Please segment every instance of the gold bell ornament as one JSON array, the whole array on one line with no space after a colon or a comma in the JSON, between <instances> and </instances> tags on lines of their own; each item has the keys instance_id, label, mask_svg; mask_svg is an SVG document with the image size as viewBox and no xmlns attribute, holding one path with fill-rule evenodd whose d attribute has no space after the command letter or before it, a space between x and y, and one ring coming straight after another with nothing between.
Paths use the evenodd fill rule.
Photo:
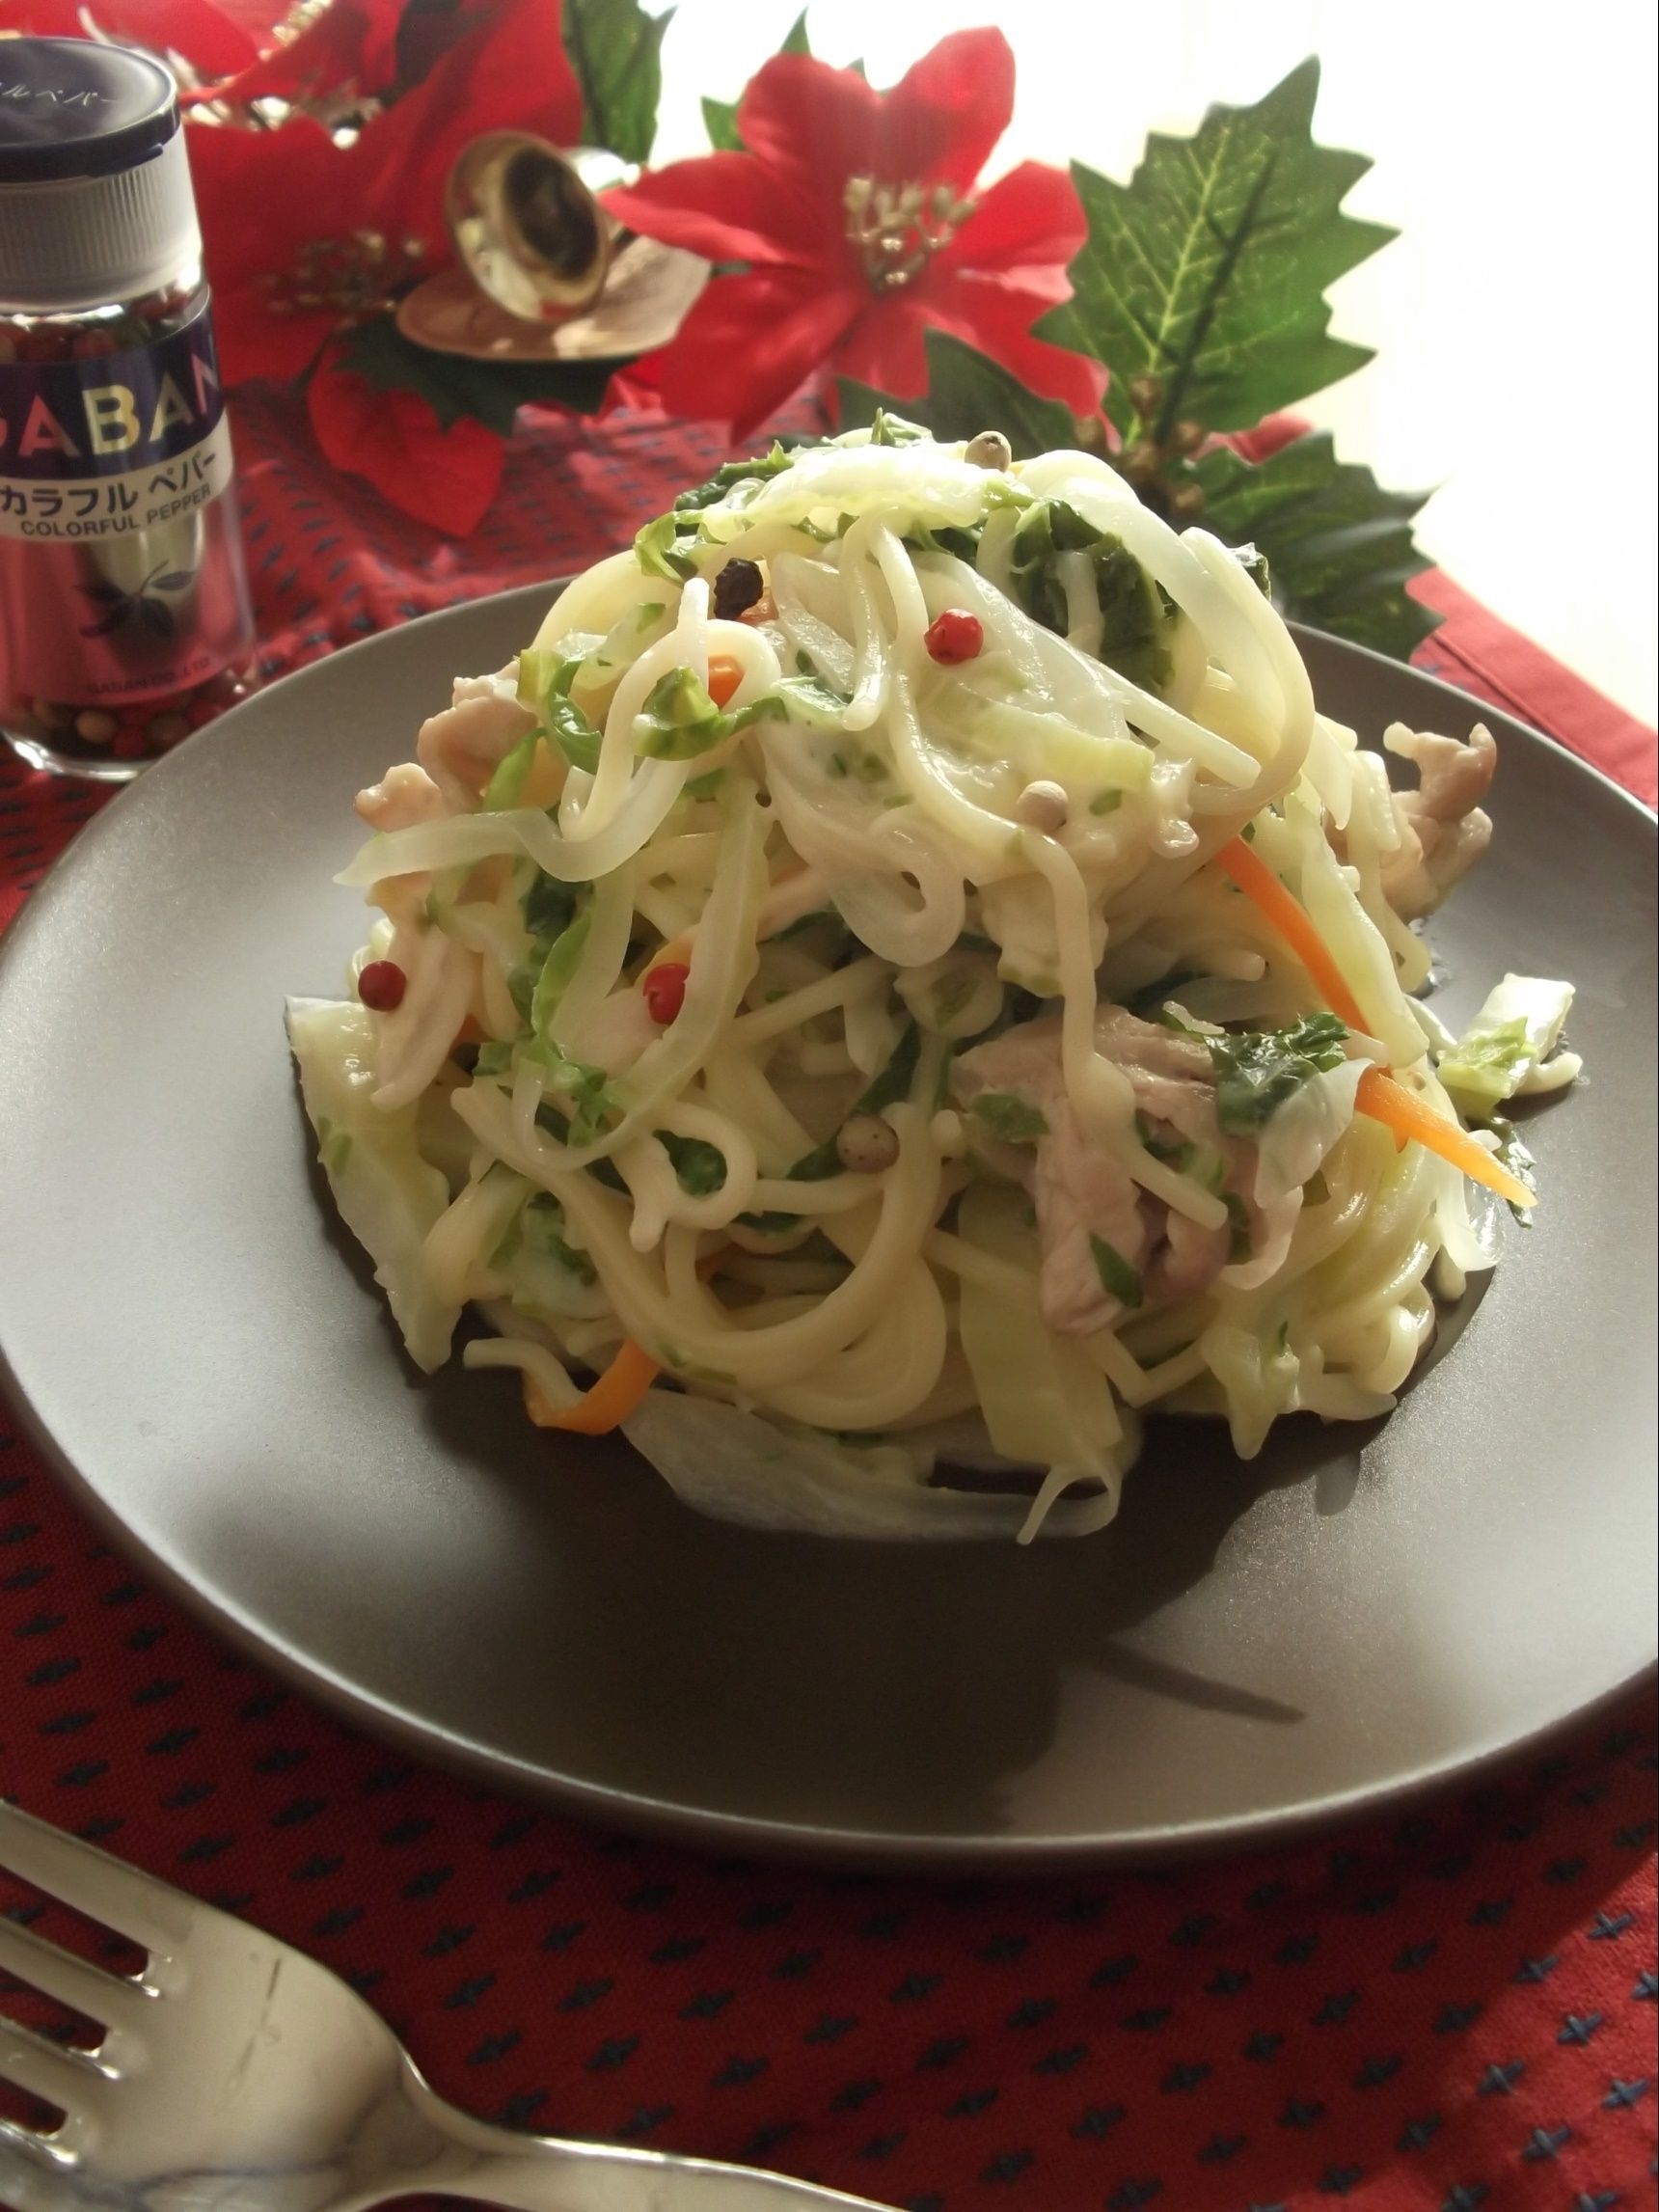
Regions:
<instances>
[{"instance_id":1,"label":"gold bell ornament","mask_svg":"<svg viewBox=\"0 0 1659 2212\"><path fill-rule=\"evenodd\" d=\"M412 342L438 352L484 362L591 363L631 358L670 341L708 278L710 264L698 256L628 232L602 205L598 194L637 174L609 152L588 149L562 152L538 136L506 130L484 133L465 147L447 179L446 215L458 264L422 283L402 298L396 312L397 328Z\"/></svg>"}]
</instances>

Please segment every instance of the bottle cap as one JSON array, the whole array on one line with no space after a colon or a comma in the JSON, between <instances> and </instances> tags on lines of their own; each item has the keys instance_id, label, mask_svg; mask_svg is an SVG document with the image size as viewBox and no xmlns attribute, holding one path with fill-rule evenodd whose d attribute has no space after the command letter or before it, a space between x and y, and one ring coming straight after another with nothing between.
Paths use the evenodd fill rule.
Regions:
<instances>
[{"instance_id":1,"label":"bottle cap","mask_svg":"<svg viewBox=\"0 0 1659 2212\"><path fill-rule=\"evenodd\" d=\"M130 299L162 287L200 255L200 235L174 81L161 64L129 48L87 40L22 37L0 41L0 309L60 314Z\"/></svg>"}]
</instances>

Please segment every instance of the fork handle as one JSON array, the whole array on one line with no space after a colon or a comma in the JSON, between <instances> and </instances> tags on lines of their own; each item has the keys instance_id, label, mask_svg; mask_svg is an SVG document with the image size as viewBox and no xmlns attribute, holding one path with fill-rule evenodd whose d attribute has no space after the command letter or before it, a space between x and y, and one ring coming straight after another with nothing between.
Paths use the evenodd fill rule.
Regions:
<instances>
[{"instance_id":1,"label":"fork handle","mask_svg":"<svg viewBox=\"0 0 1659 2212\"><path fill-rule=\"evenodd\" d=\"M884 2212L869 2200L761 2171L650 2151L528 2137L476 2120L444 2102L422 2081L407 2085L423 2116L449 2139L449 2146L431 2167L399 2182L394 2197L414 2188L465 2196L516 2212Z\"/></svg>"}]
</instances>

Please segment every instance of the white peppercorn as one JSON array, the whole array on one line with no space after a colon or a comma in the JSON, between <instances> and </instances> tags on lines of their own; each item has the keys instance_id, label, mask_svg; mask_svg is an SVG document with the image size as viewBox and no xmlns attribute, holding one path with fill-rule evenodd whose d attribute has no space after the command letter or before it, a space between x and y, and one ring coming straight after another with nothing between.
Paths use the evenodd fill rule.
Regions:
<instances>
[{"instance_id":1,"label":"white peppercorn","mask_svg":"<svg viewBox=\"0 0 1659 2212\"><path fill-rule=\"evenodd\" d=\"M854 1113L843 1125L836 1137L836 1152L844 1168L853 1173L877 1174L890 1168L898 1159L900 1148L898 1134L887 1121L873 1113Z\"/></svg>"},{"instance_id":2,"label":"white peppercorn","mask_svg":"<svg viewBox=\"0 0 1659 2212\"><path fill-rule=\"evenodd\" d=\"M1056 782L1043 779L1031 782L1020 793L1015 805L1015 818L1023 826L1050 833L1064 827L1069 817L1069 800L1064 788Z\"/></svg>"},{"instance_id":3,"label":"white peppercorn","mask_svg":"<svg viewBox=\"0 0 1659 2212\"><path fill-rule=\"evenodd\" d=\"M965 458L968 463L989 470L1006 471L1012 463L1012 450L1008 439L1000 432L989 430L978 434L968 442L965 450Z\"/></svg>"}]
</instances>

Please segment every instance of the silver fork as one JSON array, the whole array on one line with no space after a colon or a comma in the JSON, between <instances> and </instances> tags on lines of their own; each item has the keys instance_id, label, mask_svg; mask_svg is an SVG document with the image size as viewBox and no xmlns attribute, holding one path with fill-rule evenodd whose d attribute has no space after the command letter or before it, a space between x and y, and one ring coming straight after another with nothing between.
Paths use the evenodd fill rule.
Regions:
<instances>
[{"instance_id":1,"label":"silver fork","mask_svg":"<svg viewBox=\"0 0 1659 2212\"><path fill-rule=\"evenodd\" d=\"M409 2192L434 2190L530 2212L882 2212L865 2199L748 2169L646 2151L526 2137L470 2118L436 2096L380 2017L340 1980L302 1953L0 1801L0 1867L129 1939L149 1953L143 1973L128 1978L89 1963L0 1915L0 1968L108 2030L95 2052L64 2048L0 2014L0 2076L66 2112L66 2124L47 2137L0 2118L0 2200L33 2212L360 2212Z\"/></svg>"}]
</instances>

